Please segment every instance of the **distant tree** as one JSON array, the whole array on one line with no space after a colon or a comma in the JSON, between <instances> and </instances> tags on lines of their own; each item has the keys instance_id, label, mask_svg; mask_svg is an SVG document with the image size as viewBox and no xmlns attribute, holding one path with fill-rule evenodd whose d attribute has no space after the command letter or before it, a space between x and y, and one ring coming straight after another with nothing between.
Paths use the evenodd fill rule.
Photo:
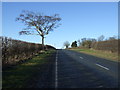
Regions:
<instances>
[{"instance_id":1,"label":"distant tree","mask_svg":"<svg viewBox=\"0 0 120 90\"><path fill-rule=\"evenodd\" d=\"M98 41L103 41L105 37L106 36L102 35L98 37Z\"/></svg>"},{"instance_id":2,"label":"distant tree","mask_svg":"<svg viewBox=\"0 0 120 90\"><path fill-rule=\"evenodd\" d=\"M87 40L83 43L85 43L85 47L87 48L91 48L92 40Z\"/></svg>"},{"instance_id":3,"label":"distant tree","mask_svg":"<svg viewBox=\"0 0 120 90\"><path fill-rule=\"evenodd\" d=\"M39 13L35 13L30 11L23 11L23 13L19 15L20 16L16 18L16 21L22 21L22 23L23 23L28 27L23 30L25 31L20 31L19 33L20 35L24 34L29 35L40 35L42 38L42 44L44 50L44 41L45 35L48 35L50 31L53 31L53 29L58 27L60 24L57 23L61 20L61 19L58 14L54 14L53 16L44 15ZM34 32L34 31L38 33L37 34L35 33Z\"/></svg>"},{"instance_id":4,"label":"distant tree","mask_svg":"<svg viewBox=\"0 0 120 90\"><path fill-rule=\"evenodd\" d=\"M116 40L116 38L114 37L109 37L108 41L109 40Z\"/></svg>"},{"instance_id":5,"label":"distant tree","mask_svg":"<svg viewBox=\"0 0 120 90\"><path fill-rule=\"evenodd\" d=\"M80 39L82 40L81 44L82 46L87 48L91 48L92 43L96 42L97 40L93 38L84 38Z\"/></svg>"},{"instance_id":6,"label":"distant tree","mask_svg":"<svg viewBox=\"0 0 120 90\"><path fill-rule=\"evenodd\" d=\"M112 36L116 39L118 39L118 35L116 35Z\"/></svg>"},{"instance_id":7,"label":"distant tree","mask_svg":"<svg viewBox=\"0 0 120 90\"><path fill-rule=\"evenodd\" d=\"M65 43L64 41L64 45L67 49L70 45L70 44L67 40Z\"/></svg>"},{"instance_id":8,"label":"distant tree","mask_svg":"<svg viewBox=\"0 0 120 90\"><path fill-rule=\"evenodd\" d=\"M78 41L79 47L81 44L80 40L79 39Z\"/></svg>"},{"instance_id":9,"label":"distant tree","mask_svg":"<svg viewBox=\"0 0 120 90\"><path fill-rule=\"evenodd\" d=\"M72 42L71 47L77 47L77 41L73 41L75 42Z\"/></svg>"},{"instance_id":10,"label":"distant tree","mask_svg":"<svg viewBox=\"0 0 120 90\"><path fill-rule=\"evenodd\" d=\"M87 40L86 38L82 38L81 41L83 42Z\"/></svg>"},{"instance_id":11,"label":"distant tree","mask_svg":"<svg viewBox=\"0 0 120 90\"><path fill-rule=\"evenodd\" d=\"M85 46L85 43L84 43L87 39L86 38L82 38L81 41L81 45L84 46Z\"/></svg>"},{"instance_id":12,"label":"distant tree","mask_svg":"<svg viewBox=\"0 0 120 90\"><path fill-rule=\"evenodd\" d=\"M93 38L91 40L92 42L96 42L97 40Z\"/></svg>"}]
</instances>

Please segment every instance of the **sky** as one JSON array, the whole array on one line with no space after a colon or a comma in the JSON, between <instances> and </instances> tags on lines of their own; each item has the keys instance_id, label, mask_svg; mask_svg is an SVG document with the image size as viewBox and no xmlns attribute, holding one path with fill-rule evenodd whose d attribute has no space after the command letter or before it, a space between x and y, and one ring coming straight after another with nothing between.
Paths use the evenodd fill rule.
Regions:
<instances>
[{"instance_id":1,"label":"sky","mask_svg":"<svg viewBox=\"0 0 120 90\"><path fill-rule=\"evenodd\" d=\"M45 40L45 44L51 45L57 48L62 48L65 41L69 41L71 43L70 44L74 41L83 38L93 38L97 39L99 36L104 35L106 39L107 38L110 37L114 35L118 35L118 3L116 2L2 2L2 36L5 36L24 41L37 43L41 43L41 37L37 35L38 36L32 35L19 35L19 32L24 28L25 28L24 24L20 22L16 22L15 19L21 14L22 10L26 10L43 13L46 15L50 15L59 14L62 19L60 22L61 24L62 25L55 29L51 32L46 36Z\"/></svg>"},{"instance_id":2,"label":"sky","mask_svg":"<svg viewBox=\"0 0 120 90\"><path fill-rule=\"evenodd\" d=\"M119 0L0 0L3 2L119 2Z\"/></svg>"}]
</instances>

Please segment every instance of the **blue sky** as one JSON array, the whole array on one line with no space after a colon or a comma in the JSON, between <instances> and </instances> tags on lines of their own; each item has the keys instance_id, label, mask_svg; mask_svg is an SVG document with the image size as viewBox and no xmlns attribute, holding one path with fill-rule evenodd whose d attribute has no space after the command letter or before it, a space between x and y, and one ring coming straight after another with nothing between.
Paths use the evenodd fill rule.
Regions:
<instances>
[{"instance_id":1,"label":"blue sky","mask_svg":"<svg viewBox=\"0 0 120 90\"><path fill-rule=\"evenodd\" d=\"M45 44L47 44L55 46L57 48L62 48L65 41L69 41L71 43L74 41L85 37L86 38L95 38L97 39L100 35L104 35L106 38L114 35L118 35L118 3L116 2L73 2L57 2L59 3L51 2L34 2L36 3L30 2L32 3L28 2L3 2L2 5L2 27L3 31L2 35L5 36L10 37L14 39L17 39L30 42L41 43L41 38L40 36L26 35L19 35L18 32L22 30L25 27L23 23L15 21L16 16L17 18L22 11L23 10L28 10L43 13L48 15L59 14L62 19L60 22L62 25L53 31L48 35L46 36L45 40Z\"/></svg>"}]
</instances>

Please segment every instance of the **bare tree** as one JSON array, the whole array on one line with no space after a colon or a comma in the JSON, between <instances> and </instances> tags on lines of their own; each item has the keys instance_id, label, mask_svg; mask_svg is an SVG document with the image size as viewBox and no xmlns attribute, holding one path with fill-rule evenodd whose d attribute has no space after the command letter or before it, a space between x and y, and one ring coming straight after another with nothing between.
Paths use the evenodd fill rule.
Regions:
<instances>
[{"instance_id":1,"label":"bare tree","mask_svg":"<svg viewBox=\"0 0 120 90\"><path fill-rule=\"evenodd\" d=\"M109 37L108 41L109 40L116 40L116 38L114 37Z\"/></svg>"},{"instance_id":2,"label":"bare tree","mask_svg":"<svg viewBox=\"0 0 120 90\"><path fill-rule=\"evenodd\" d=\"M79 38L78 43L80 48L81 43Z\"/></svg>"},{"instance_id":3,"label":"bare tree","mask_svg":"<svg viewBox=\"0 0 120 90\"><path fill-rule=\"evenodd\" d=\"M102 35L98 37L98 41L103 41L105 37L106 36Z\"/></svg>"},{"instance_id":4,"label":"bare tree","mask_svg":"<svg viewBox=\"0 0 120 90\"><path fill-rule=\"evenodd\" d=\"M67 49L68 48L70 44L67 40L65 43L64 41L64 45Z\"/></svg>"},{"instance_id":5,"label":"bare tree","mask_svg":"<svg viewBox=\"0 0 120 90\"><path fill-rule=\"evenodd\" d=\"M60 24L58 23L61 19L58 14L54 14L53 16L44 15L39 13L35 13L30 11L23 11L22 14L18 15L20 16L16 18L16 21L22 21L22 23L23 23L28 27L26 28L22 31L19 32L20 35L24 34L27 35L39 35L42 37L42 41L43 51L44 49L44 41L45 35L49 34L50 31L53 31L53 29L58 27ZM35 33L36 32L38 33Z\"/></svg>"}]
</instances>

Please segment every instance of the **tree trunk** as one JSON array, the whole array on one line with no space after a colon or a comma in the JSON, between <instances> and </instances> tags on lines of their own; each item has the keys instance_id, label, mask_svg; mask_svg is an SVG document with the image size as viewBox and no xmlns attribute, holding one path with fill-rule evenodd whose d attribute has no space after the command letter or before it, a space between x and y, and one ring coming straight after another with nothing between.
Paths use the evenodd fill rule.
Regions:
<instances>
[{"instance_id":1,"label":"tree trunk","mask_svg":"<svg viewBox=\"0 0 120 90\"><path fill-rule=\"evenodd\" d=\"M69 46L66 46L66 50L68 47Z\"/></svg>"},{"instance_id":2,"label":"tree trunk","mask_svg":"<svg viewBox=\"0 0 120 90\"><path fill-rule=\"evenodd\" d=\"M42 38L42 48L44 51L44 35Z\"/></svg>"}]
</instances>

